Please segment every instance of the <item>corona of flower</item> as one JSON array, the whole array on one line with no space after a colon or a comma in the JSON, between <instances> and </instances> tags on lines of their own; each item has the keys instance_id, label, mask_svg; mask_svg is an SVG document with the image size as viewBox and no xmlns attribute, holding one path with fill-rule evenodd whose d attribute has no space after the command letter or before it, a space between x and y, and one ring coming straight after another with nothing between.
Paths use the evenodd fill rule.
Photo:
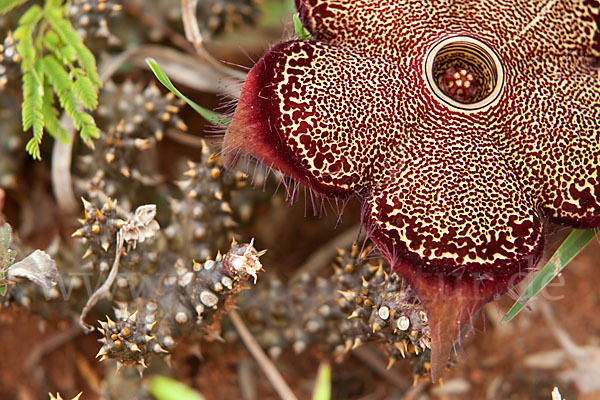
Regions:
<instances>
[{"instance_id":1,"label":"corona of flower","mask_svg":"<svg viewBox=\"0 0 600 400\"><path fill-rule=\"evenodd\" d=\"M394 270L409 282L427 310L432 331L432 378L441 377L452 345L477 309L515 284L539 262L547 221L588 229L600 227L600 71L597 66L600 44L598 1L585 0L464 0L460 1L402 0L295 0L302 22L312 34L312 40L284 42L273 47L249 73L236 113L224 141L225 162L232 166L240 152L246 152L325 196L340 198L359 197L363 202L363 224Z\"/></svg>"}]
</instances>

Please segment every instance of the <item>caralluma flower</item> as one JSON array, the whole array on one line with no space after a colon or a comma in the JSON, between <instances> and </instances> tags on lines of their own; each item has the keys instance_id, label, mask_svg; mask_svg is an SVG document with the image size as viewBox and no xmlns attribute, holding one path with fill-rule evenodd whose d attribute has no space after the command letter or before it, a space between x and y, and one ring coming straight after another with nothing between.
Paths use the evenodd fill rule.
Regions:
<instances>
[{"instance_id":1,"label":"caralluma flower","mask_svg":"<svg viewBox=\"0 0 600 400\"><path fill-rule=\"evenodd\" d=\"M247 152L323 195L341 198L356 196L364 201L363 223L395 271L409 282L427 310L432 331L432 376L440 377L454 341L478 308L516 283L536 265L542 252L545 222L554 221L586 229L600 227L600 70L596 68L600 46L598 2L589 0L507 1L487 0L440 1L418 0L295 0L302 20L314 40L286 42L273 47L250 72L232 123L225 137L225 159L232 166L240 152Z\"/></svg>"}]
</instances>

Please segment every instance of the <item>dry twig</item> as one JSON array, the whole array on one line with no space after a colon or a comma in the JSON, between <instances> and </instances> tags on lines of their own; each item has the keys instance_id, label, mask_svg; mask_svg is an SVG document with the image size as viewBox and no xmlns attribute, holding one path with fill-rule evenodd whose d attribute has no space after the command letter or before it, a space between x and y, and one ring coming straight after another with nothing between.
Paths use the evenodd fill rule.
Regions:
<instances>
[{"instance_id":1,"label":"dry twig","mask_svg":"<svg viewBox=\"0 0 600 400\"><path fill-rule=\"evenodd\" d=\"M182 18L186 37L194 46L198 55L200 56L215 69L224 75L239 79L243 81L246 77L245 73L228 67L213 57L207 50L204 45L204 39L199 28L196 16L197 0L182 0Z\"/></svg>"},{"instance_id":2,"label":"dry twig","mask_svg":"<svg viewBox=\"0 0 600 400\"><path fill-rule=\"evenodd\" d=\"M297 400L297 398L285 381L273 363L264 352L239 315L234 309L228 315L244 343L273 386L282 400Z\"/></svg>"}]
</instances>

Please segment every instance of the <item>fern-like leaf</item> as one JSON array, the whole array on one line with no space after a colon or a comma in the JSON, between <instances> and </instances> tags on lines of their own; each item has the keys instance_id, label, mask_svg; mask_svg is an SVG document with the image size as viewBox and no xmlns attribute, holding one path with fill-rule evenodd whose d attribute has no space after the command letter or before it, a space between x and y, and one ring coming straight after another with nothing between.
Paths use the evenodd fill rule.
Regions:
<instances>
[{"instance_id":1,"label":"fern-like leaf","mask_svg":"<svg viewBox=\"0 0 600 400\"><path fill-rule=\"evenodd\" d=\"M82 139L89 147L94 148L93 143L91 139L99 139L99 130L93 118L90 114L85 113L81 113L84 120L82 128L80 132L80 135Z\"/></svg>"},{"instance_id":2,"label":"fern-like leaf","mask_svg":"<svg viewBox=\"0 0 600 400\"><path fill-rule=\"evenodd\" d=\"M98 104L98 93L97 89L94 85L89 78L79 73L74 84L74 91L77 97L81 102L86 109L92 110L96 108Z\"/></svg>"},{"instance_id":3,"label":"fern-like leaf","mask_svg":"<svg viewBox=\"0 0 600 400\"><path fill-rule=\"evenodd\" d=\"M74 107L76 104L72 89L72 83L67 72L62 64L53 56L47 55L42 60L44 71L49 81L58 97L61 107L67 109L69 103Z\"/></svg>"},{"instance_id":4,"label":"fern-like leaf","mask_svg":"<svg viewBox=\"0 0 600 400\"><path fill-rule=\"evenodd\" d=\"M43 16L43 11L39 6L35 5L25 12L23 16L20 18L18 27L14 33L14 37L17 42L17 51L22 59L22 67L23 72L31 71L36 57L36 50L33 37L36 25Z\"/></svg>"},{"instance_id":5,"label":"fern-like leaf","mask_svg":"<svg viewBox=\"0 0 600 400\"><path fill-rule=\"evenodd\" d=\"M84 45L82 40L67 20L63 17L63 13L58 8L50 8L46 10L48 16L47 20L55 31L60 36L64 43L67 43L73 47L76 53L78 61L94 84L99 87L101 84L97 73L96 62L94 56L88 48Z\"/></svg>"},{"instance_id":6,"label":"fern-like leaf","mask_svg":"<svg viewBox=\"0 0 600 400\"><path fill-rule=\"evenodd\" d=\"M36 88L37 82L32 71L24 73L22 80L23 95L22 112L22 123L24 131L30 129L33 123L33 95L37 92Z\"/></svg>"},{"instance_id":7,"label":"fern-like leaf","mask_svg":"<svg viewBox=\"0 0 600 400\"><path fill-rule=\"evenodd\" d=\"M69 143L70 139L66 129L60 124L58 111L55 107L55 102L51 87L47 83L44 88L44 99L42 111L43 112L45 127L48 132L51 136L60 140L65 143Z\"/></svg>"},{"instance_id":8,"label":"fern-like leaf","mask_svg":"<svg viewBox=\"0 0 600 400\"><path fill-rule=\"evenodd\" d=\"M32 129L33 136L25 147L35 160L40 158L40 144L45 128L51 136L64 141L69 139L66 131L60 122L60 110L56 107L55 94L59 105L72 120L81 137L89 146L93 146L91 139L99 137L99 131L93 118L87 111L97 108L100 84L94 56L85 46L66 15L65 0L45 0L43 9L38 5L33 5L24 13L14 34L17 44L17 51L22 57L21 68L23 75L23 90L22 121L24 130ZM0 0L0 13L25 2L25 0Z\"/></svg>"},{"instance_id":9,"label":"fern-like leaf","mask_svg":"<svg viewBox=\"0 0 600 400\"><path fill-rule=\"evenodd\" d=\"M23 129L26 130L33 128L33 136L26 146L26 150L31 154L34 159L41 159L39 145L42 139L44 123L44 115L42 111L44 100L44 93L43 76L44 78L41 62L35 62L33 70L25 73L23 77L23 99L22 111Z\"/></svg>"}]
</instances>

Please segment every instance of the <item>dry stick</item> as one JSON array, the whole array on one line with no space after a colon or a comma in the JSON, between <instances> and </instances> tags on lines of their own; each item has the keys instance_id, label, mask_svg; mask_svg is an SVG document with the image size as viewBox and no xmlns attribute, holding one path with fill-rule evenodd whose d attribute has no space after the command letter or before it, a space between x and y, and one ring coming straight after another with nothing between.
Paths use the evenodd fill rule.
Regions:
<instances>
[{"instance_id":1,"label":"dry stick","mask_svg":"<svg viewBox=\"0 0 600 400\"><path fill-rule=\"evenodd\" d=\"M234 309L228 314L233 324L247 348L263 371L282 400L297 400L297 398L285 381L273 363L264 352L256 340L248 329L239 315Z\"/></svg>"},{"instance_id":2,"label":"dry stick","mask_svg":"<svg viewBox=\"0 0 600 400\"><path fill-rule=\"evenodd\" d=\"M310 257L301 265L293 276L290 281L294 282L301 278L304 274L312 275L325 266L334 258L337 253L337 248L345 248L364 237L364 233L358 233L362 225L358 224L348 229L328 242L318 250L312 253Z\"/></svg>"},{"instance_id":3,"label":"dry stick","mask_svg":"<svg viewBox=\"0 0 600 400\"><path fill-rule=\"evenodd\" d=\"M74 194L70 170L72 159L72 150L75 128L71 119L64 112L60 120L61 126L65 128L69 139L68 143L61 140L55 140L52 152L51 165L51 179L54 196L60 209L70 215L78 213L79 205Z\"/></svg>"},{"instance_id":4,"label":"dry stick","mask_svg":"<svg viewBox=\"0 0 600 400\"><path fill-rule=\"evenodd\" d=\"M122 231L118 230L116 238L116 251L113 265L106 280L101 287L96 290L88 300L80 315L79 323L86 333L92 332L95 328L85 323L84 319L90 309L101 299L110 294L110 290L118 272L119 264L124 242Z\"/></svg>"},{"instance_id":5,"label":"dry stick","mask_svg":"<svg viewBox=\"0 0 600 400\"><path fill-rule=\"evenodd\" d=\"M239 79L243 82L246 78L246 73L227 67L222 63L216 59L208 52L204 46L204 40L199 28L195 15L197 7L197 0L182 0L181 6L182 8L182 17L186 38L192 43L195 48L197 53L214 68L218 71L227 76Z\"/></svg>"}]
</instances>

